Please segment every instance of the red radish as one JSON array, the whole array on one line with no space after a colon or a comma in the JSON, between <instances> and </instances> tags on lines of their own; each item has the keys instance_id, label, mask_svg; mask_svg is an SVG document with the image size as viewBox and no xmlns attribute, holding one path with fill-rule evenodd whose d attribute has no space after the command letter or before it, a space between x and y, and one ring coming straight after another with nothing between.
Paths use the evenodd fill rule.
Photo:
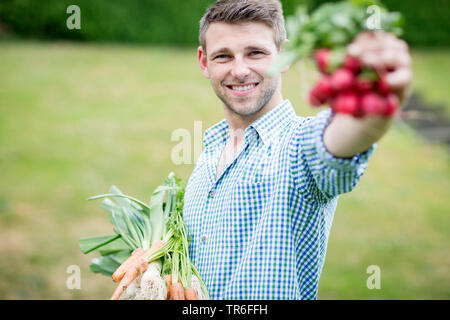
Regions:
<instances>
[{"instance_id":1,"label":"red radish","mask_svg":"<svg viewBox=\"0 0 450 320\"><path fill-rule=\"evenodd\" d=\"M334 90L332 89L330 80L329 76L323 76L315 86L310 92L309 96L310 104L313 106L319 106L327 102L334 94Z\"/></svg>"},{"instance_id":2,"label":"red radish","mask_svg":"<svg viewBox=\"0 0 450 320\"><path fill-rule=\"evenodd\" d=\"M339 93L333 101L332 106L332 110L337 113L343 113L358 116L360 115L359 108L359 99L358 95L354 92L342 92L344 93Z\"/></svg>"},{"instance_id":3,"label":"red radish","mask_svg":"<svg viewBox=\"0 0 450 320\"><path fill-rule=\"evenodd\" d=\"M385 116L390 116L394 114L399 106L399 100L396 94L390 93L386 98L386 108L383 114Z\"/></svg>"},{"instance_id":4,"label":"red radish","mask_svg":"<svg viewBox=\"0 0 450 320\"><path fill-rule=\"evenodd\" d=\"M385 113L386 107L386 103L385 99L376 93L372 92L367 92L362 94L361 101L361 107L365 114L377 115L381 115Z\"/></svg>"},{"instance_id":5,"label":"red radish","mask_svg":"<svg viewBox=\"0 0 450 320\"><path fill-rule=\"evenodd\" d=\"M390 93L391 91L391 90L388 83L387 84L386 75L384 75L380 77L378 82L377 87L378 92L382 94L382 95L386 95Z\"/></svg>"},{"instance_id":6,"label":"red radish","mask_svg":"<svg viewBox=\"0 0 450 320\"><path fill-rule=\"evenodd\" d=\"M330 79L332 88L337 91L344 91L350 89L351 89L354 84L355 80L355 77L353 73L349 70L344 68L341 68L337 70L332 74Z\"/></svg>"},{"instance_id":7,"label":"red radish","mask_svg":"<svg viewBox=\"0 0 450 320\"><path fill-rule=\"evenodd\" d=\"M362 66L359 60L352 56L348 54L345 56L344 63L344 67L350 70L355 73L359 72L361 70Z\"/></svg>"},{"instance_id":8,"label":"red radish","mask_svg":"<svg viewBox=\"0 0 450 320\"><path fill-rule=\"evenodd\" d=\"M326 101L315 89L314 87L309 93L309 104L312 106L319 106L323 105Z\"/></svg>"},{"instance_id":9,"label":"red radish","mask_svg":"<svg viewBox=\"0 0 450 320\"><path fill-rule=\"evenodd\" d=\"M357 77L355 83L355 88L360 92L364 92L372 90L374 86L374 82L369 79L361 77Z\"/></svg>"},{"instance_id":10,"label":"red radish","mask_svg":"<svg viewBox=\"0 0 450 320\"><path fill-rule=\"evenodd\" d=\"M334 95L334 91L331 85L331 81L329 76L323 76L316 85L314 89L322 98L326 99L330 98Z\"/></svg>"},{"instance_id":11,"label":"red radish","mask_svg":"<svg viewBox=\"0 0 450 320\"><path fill-rule=\"evenodd\" d=\"M319 70L323 73L329 73L327 69L328 69L329 65L330 55L331 51L328 49L320 49L315 53L315 57Z\"/></svg>"}]
</instances>

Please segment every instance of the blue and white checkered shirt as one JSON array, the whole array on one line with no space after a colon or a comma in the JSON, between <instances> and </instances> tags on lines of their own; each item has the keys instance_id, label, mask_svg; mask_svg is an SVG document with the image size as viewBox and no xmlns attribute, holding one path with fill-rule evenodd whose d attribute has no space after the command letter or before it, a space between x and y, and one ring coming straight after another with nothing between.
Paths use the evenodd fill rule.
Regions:
<instances>
[{"instance_id":1,"label":"blue and white checkered shirt","mask_svg":"<svg viewBox=\"0 0 450 320\"><path fill-rule=\"evenodd\" d=\"M255 121L245 131L245 141L233 161L226 166L220 177L216 180L216 171L221 153L229 136L227 121L223 120L205 132L203 152L198 160L186 187L184 205L184 218L191 241L190 250L192 261L197 268L208 289L212 299L316 299L319 279L324 262L329 234L339 194L351 191L364 173L375 145L365 152L348 159L336 158L326 150L322 137L324 130L331 118L330 109L319 112L315 117L297 117L289 101L284 102Z\"/></svg>"}]
</instances>

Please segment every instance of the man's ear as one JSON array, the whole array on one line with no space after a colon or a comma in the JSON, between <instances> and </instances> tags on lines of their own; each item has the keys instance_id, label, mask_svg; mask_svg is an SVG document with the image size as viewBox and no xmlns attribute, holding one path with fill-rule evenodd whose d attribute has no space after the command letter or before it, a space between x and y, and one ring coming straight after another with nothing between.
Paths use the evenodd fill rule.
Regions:
<instances>
[{"instance_id":1,"label":"man's ear","mask_svg":"<svg viewBox=\"0 0 450 320\"><path fill-rule=\"evenodd\" d=\"M289 41L290 40L286 39L282 42L280 50L280 55L284 50L286 45ZM281 70L281 73L284 73L288 71L290 67L290 64L286 66Z\"/></svg>"},{"instance_id":2,"label":"man's ear","mask_svg":"<svg viewBox=\"0 0 450 320\"><path fill-rule=\"evenodd\" d=\"M206 78L210 78L209 72L207 66L207 61L206 52L201 45L200 47L199 45L197 52L198 50L198 60L200 68L202 73Z\"/></svg>"}]
</instances>

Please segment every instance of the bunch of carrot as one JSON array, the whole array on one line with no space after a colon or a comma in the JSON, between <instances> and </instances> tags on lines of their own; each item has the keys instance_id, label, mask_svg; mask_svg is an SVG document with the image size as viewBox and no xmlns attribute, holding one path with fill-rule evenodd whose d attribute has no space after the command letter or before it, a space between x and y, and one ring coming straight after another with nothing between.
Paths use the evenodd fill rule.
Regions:
<instances>
[{"instance_id":1,"label":"bunch of carrot","mask_svg":"<svg viewBox=\"0 0 450 320\"><path fill-rule=\"evenodd\" d=\"M88 200L103 198L101 207L110 213L110 220L114 227L115 235L84 238L79 240L79 245L82 252L86 254L95 250L100 251L101 257L93 260L90 267L92 271L111 276L114 282L120 282L112 296L111 300L124 299L162 299L185 300L209 299L208 292L198 272L189 258L189 243L182 215L184 190L184 183L171 172L163 184L154 191L148 205L132 197L125 195L116 187L112 186L109 193L89 198Z\"/></svg>"}]
</instances>

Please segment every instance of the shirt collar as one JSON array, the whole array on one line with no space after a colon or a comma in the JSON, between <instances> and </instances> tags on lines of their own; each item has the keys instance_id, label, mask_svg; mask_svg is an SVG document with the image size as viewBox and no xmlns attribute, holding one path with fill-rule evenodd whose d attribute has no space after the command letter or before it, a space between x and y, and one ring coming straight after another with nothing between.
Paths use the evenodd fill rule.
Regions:
<instances>
[{"instance_id":1,"label":"shirt collar","mask_svg":"<svg viewBox=\"0 0 450 320\"><path fill-rule=\"evenodd\" d=\"M263 143L267 143L277 136L278 133L296 114L289 100L285 99L282 103L253 122L245 131L246 137L252 129L256 130ZM218 143L225 143L229 134L229 127L225 119L222 120L205 131L204 139L203 141L205 148L212 146Z\"/></svg>"},{"instance_id":2,"label":"shirt collar","mask_svg":"<svg viewBox=\"0 0 450 320\"><path fill-rule=\"evenodd\" d=\"M205 147L206 148L221 142L225 142L227 138L228 134L229 127L225 119L223 119L223 120L217 123L205 131L203 142Z\"/></svg>"},{"instance_id":3,"label":"shirt collar","mask_svg":"<svg viewBox=\"0 0 450 320\"><path fill-rule=\"evenodd\" d=\"M250 128L254 128L264 143L268 143L269 142L278 135L278 134L291 119L296 116L295 110L293 108L289 100L287 99L282 102L282 103L253 122L246 131Z\"/></svg>"}]
</instances>

